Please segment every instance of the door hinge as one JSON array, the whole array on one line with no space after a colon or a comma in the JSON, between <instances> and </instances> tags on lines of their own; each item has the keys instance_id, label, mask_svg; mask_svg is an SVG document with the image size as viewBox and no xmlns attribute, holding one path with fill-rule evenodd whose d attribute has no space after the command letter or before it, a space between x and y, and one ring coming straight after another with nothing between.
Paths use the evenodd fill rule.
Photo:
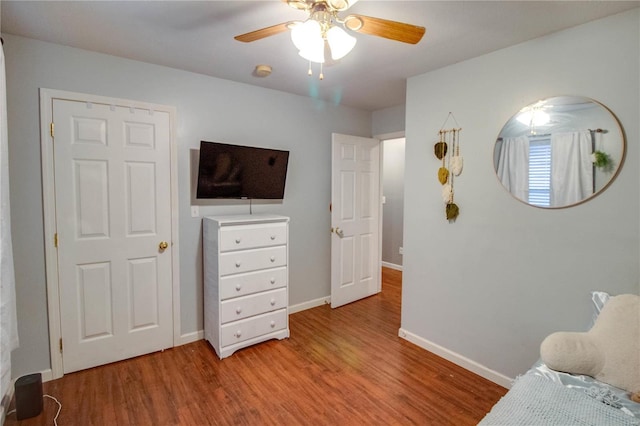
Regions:
<instances>
[{"instance_id":1,"label":"door hinge","mask_svg":"<svg viewBox=\"0 0 640 426\"><path fill-rule=\"evenodd\" d=\"M63 351L63 340L61 337L59 340L59 348L61 354Z\"/></svg>"},{"instance_id":2,"label":"door hinge","mask_svg":"<svg viewBox=\"0 0 640 426\"><path fill-rule=\"evenodd\" d=\"M56 232L54 235L54 247L58 248L58 235Z\"/></svg>"},{"instance_id":3,"label":"door hinge","mask_svg":"<svg viewBox=\"0 0 640 426\"><path fill-rule=\"evenodd\" d=\"M329 211L332 212L332 203L330 203L329 206Z\"/></svg>"},{"instance_id":4,"label":"door hinge","mask_svg":"<svg viewBox=\"0 0 640 426\"><path fill-rule=\"evenodd\" d=\"M50 134L53 139L54 136L54 124L52 121L50 124Z\"/></svg>"}]
</instances>

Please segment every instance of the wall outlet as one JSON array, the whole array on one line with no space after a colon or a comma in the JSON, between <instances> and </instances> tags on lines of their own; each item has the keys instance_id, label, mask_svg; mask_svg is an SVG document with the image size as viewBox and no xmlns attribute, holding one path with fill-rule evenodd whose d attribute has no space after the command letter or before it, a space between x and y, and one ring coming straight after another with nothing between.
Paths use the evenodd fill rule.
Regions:
<instances>
[{"instance_id":1,"label":"wall outlet","mask_svg":"<svg viewBox=\"0 0 640 426\"><path fill-rule=\"evenodd\" d=\"M403 255L403 247L401 247L403 246L399 247L399 254L402 255Z\"/></svg>"},{"instance_id":2,"label":"wall outlet","mask_svg":"<svg viewBox=\"0 0 640 426\"><path fill-rule=\"evenodd\" d=\"M199 206L195 205L192 205L191 208L191 216L195 218L195 217L199 217Z\"/></svg>"}]
</instances>

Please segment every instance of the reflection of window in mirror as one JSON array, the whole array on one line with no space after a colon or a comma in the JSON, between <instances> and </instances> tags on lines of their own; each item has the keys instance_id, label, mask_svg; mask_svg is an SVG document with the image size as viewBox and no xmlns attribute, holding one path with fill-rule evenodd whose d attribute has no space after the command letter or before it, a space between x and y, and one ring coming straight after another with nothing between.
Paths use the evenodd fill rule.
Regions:
<instances>
[{"instance_id":1,"label":"reflection of window in mirror","mask_svg":"<svg viewBox=\"0 0 640 426\"><path fill-rule=\"evenodd\" d=\"M550 203L551 191L551 138L547 135L539 136L530 137L529 146L529 191L528 202L533 205L543 207L548 207L552 204Z\"/></svg>"},{"instance_id":2,"label":"reflection of window in mirror","mask_svg":"<svg viewBox=\"0 0 640 426\"><path fill-rule=\"evenodd\" d=\"M550 207L577 203L593 195L595 191L595 177L592 156L595 144L592 131L577 131L545 134L536 134L502 138L496 146L498 150L497 163L497 174L504 186L519 199L537 207Z\"/></svg>"}]
</instances>

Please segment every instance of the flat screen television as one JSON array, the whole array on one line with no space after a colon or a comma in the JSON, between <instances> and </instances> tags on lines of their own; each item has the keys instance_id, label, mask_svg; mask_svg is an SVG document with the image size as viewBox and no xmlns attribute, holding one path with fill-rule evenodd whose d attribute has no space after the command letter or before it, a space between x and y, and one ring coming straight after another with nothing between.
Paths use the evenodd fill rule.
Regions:
<instances>
[{"instance_id":1,"label":"flat screen television","mask_svg":"<svg viewBox=\"0 0 640 426\"><path fill-rule=\"evenodd\" d=\"M200 199L230 198L241 199L283 199L288 163L289 151L236 145L213 142L201 141L200 148L196 197Z\"/></svg>"}]
</instances>

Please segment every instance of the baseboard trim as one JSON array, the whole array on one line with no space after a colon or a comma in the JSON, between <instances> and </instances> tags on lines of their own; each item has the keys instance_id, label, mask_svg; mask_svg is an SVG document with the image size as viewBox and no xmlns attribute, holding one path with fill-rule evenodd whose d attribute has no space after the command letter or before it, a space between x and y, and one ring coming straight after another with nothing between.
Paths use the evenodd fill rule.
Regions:
<instances>
[{"instance_id":1,"label":"baseboard trim","mask_svg":"<svg viewBox=\"0 0 640 426\"><path fill-rule=\"evenodd\" d=\"M182 334L178 340L178 345L176 346L180 346L198 341L204 339L204 330L199 330L194 332L183 334Z\"/></svg>"},{"instance_id":2,"label":"baseboard trim","mask_svg":"<svg viewBox=\"0 0 640 426\"><path fill-rule=\"evenodd\" d=\"M401 271L403 270L403 266L387 262L382 261L381 264L384 268L385 267L396 270Z\"/></svg>"},{"instance_id":3,"label":"baseboard trim","mask_svg":"<svg viewBox=\"0 0 640 426\"><path fill-rule=\"evenodd\" d=\"M289 313L291 314L299 312L327 304L331 303L331 296L327 296L312 300L298 304L289 306Z\"/></svg>"},{"instance_id":4,"label":"baseboard trim","mask_svg":"<svg viewBox=\"0 0 640 426\"><path fill-rule=\"evenodd\" d=\"M402 338L459 366L495 383L508 389L510 389L513 379L501 374L459 354L427 340L400 327L398 335Z\"/></svg>"},{"instance_id":5,"label":"baseboard trim","mask_svg":"<svg viewBox=\"0 0 640 426\"><path fill-rule=\"evenodd\" d=\"M52 370L51 369L47 369L40 372L42 376L42 380L43 382L47 382L52 380L54 379Z\"/></svg>"}]
</instances>

